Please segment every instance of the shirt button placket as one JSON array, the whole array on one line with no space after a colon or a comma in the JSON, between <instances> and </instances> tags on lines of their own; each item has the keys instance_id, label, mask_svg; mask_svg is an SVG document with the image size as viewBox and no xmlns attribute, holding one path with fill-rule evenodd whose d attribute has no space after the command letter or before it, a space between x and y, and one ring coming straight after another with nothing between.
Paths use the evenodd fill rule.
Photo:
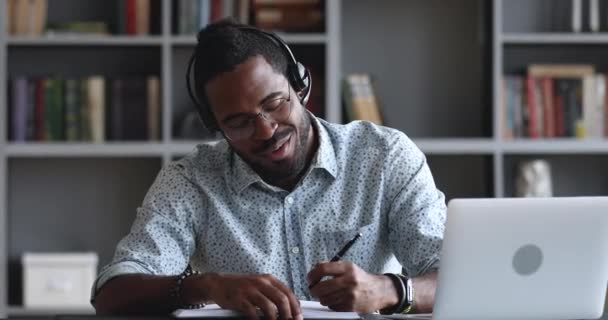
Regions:
<instances>
[{"instance_id":1,"label":"shirt button placket","mask_svg":"<svg viewBox=\"0 0 608 320\"><path fill-rule=\"evenodd\" d=\"M301 267L299 261L301 261L299 255L301 252L299 245L300 242L298 232L291 232L295 229L299 229L299 223L294 219L298 219L290 212L294 212L292 208L295 201L292 196L288 196L285 198L284 207L286 227L288 238L288 244L290 267L294 284L294 288L297 296L303 294L296 291L301 291L300 286L302 279L299 271Z\"/></svg>"}]
</instances>

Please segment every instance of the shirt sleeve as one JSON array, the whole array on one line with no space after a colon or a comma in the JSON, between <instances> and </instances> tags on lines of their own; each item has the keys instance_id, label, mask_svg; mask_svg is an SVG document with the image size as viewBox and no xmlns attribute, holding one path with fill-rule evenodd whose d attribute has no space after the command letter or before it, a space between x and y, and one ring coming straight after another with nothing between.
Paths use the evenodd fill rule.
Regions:
<instances>
[{"instance_id":1,"label":"shirt sleeve","mask_svg":"<svg viewBox=\"0 0 608 320\"><path fill-rule=\"evenodd\" d=\"M101 270L93 286L91 296L92 300L100 288L109 280L120 275L137 273L155 275L173 275L181 273L186 268L195 249L195 235L192 217L194 213L200 213L202 200L200 191L184 175L182 166L178 164L171 164L161 171L146 195L141 207L137 209L136 217L129 233L118 244L112 262Z\"/></svg>"},{"instance_id":2,"label":"shirt sleeve","mask_svg":"<svg viewBox=\"0 0 608 320\"><path fill-rule=\"evenodd\" d=\"M389 223L389 241L393 252L402 265L408 276L415 276L423 274L429 270L438 267L446 217L446 207L444 194L436 188L432 175L424 155L404 133L398 133L393 136L389 146L389 157L387 162L389 175L389 193L392 198L388 219Z\"/></svg>"}]
</instances>

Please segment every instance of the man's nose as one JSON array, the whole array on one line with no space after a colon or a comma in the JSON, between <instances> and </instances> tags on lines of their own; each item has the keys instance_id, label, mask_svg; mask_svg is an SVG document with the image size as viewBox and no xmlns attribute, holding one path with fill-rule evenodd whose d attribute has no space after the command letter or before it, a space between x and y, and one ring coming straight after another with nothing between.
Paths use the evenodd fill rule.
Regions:
<instances>
[{"instance_id":1,"label":"man's nose","mask_svg":"<svg viewBox=\"0 0 608 320\"><path fill-rule=\"evenodd\" d=\"M266 140L271 139L275 132L278 127L278 123L276 121L266 118L263 114L259 114L255 121L255 127L254 138L260 140Z\"/></svg>"}]
</instances>

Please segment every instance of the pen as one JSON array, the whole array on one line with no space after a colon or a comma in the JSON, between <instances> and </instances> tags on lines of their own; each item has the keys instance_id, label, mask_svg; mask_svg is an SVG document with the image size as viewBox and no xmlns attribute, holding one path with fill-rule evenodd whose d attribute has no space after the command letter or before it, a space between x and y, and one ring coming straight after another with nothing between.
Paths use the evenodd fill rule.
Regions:
<instances>
[{"instance_id":1,"label":"pen","mask_svg":"<svg viewBox=\"0 0 608 320\"><path fill-rule=\"evenodd\" d=\"M362 235L363 234L359 233L357 235L348 242L345 245L330 261L331 262L335 262L340 260L347 252L352 246ZM309 285L309 289L310 289L318 283L319 282Z\"/></svg>"}]
</instances>

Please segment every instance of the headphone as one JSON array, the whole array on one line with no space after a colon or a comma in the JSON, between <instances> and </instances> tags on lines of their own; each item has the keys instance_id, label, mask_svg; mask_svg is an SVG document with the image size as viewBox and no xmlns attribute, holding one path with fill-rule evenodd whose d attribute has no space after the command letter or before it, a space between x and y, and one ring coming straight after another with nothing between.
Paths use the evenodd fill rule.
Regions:
<instances>
[{"instance_id":1,"label":"headphone","mask_svg":"<svg viewBox=\"0 0 608 320\"><path fill-rule=\"evenodd\" d=\"M300 101L304 107L310 98L312 79L309 70L302 64L296 60L292 52L286 43L274 33L258 29L250 26L241 25L236 27L238 29L264 36L279 47L287 59L287 77L290 84L296 92L303 92ZM198 112L200 118L207 129L211 131L219 130L219 128L209 106L198 99L197 98L191 85L191 75L193 66L196 62L196 54L200 40L200 33L199 33L197 46L190 58L186 73L186 80L188 93Z\"/></svg>"}]
</instances>

